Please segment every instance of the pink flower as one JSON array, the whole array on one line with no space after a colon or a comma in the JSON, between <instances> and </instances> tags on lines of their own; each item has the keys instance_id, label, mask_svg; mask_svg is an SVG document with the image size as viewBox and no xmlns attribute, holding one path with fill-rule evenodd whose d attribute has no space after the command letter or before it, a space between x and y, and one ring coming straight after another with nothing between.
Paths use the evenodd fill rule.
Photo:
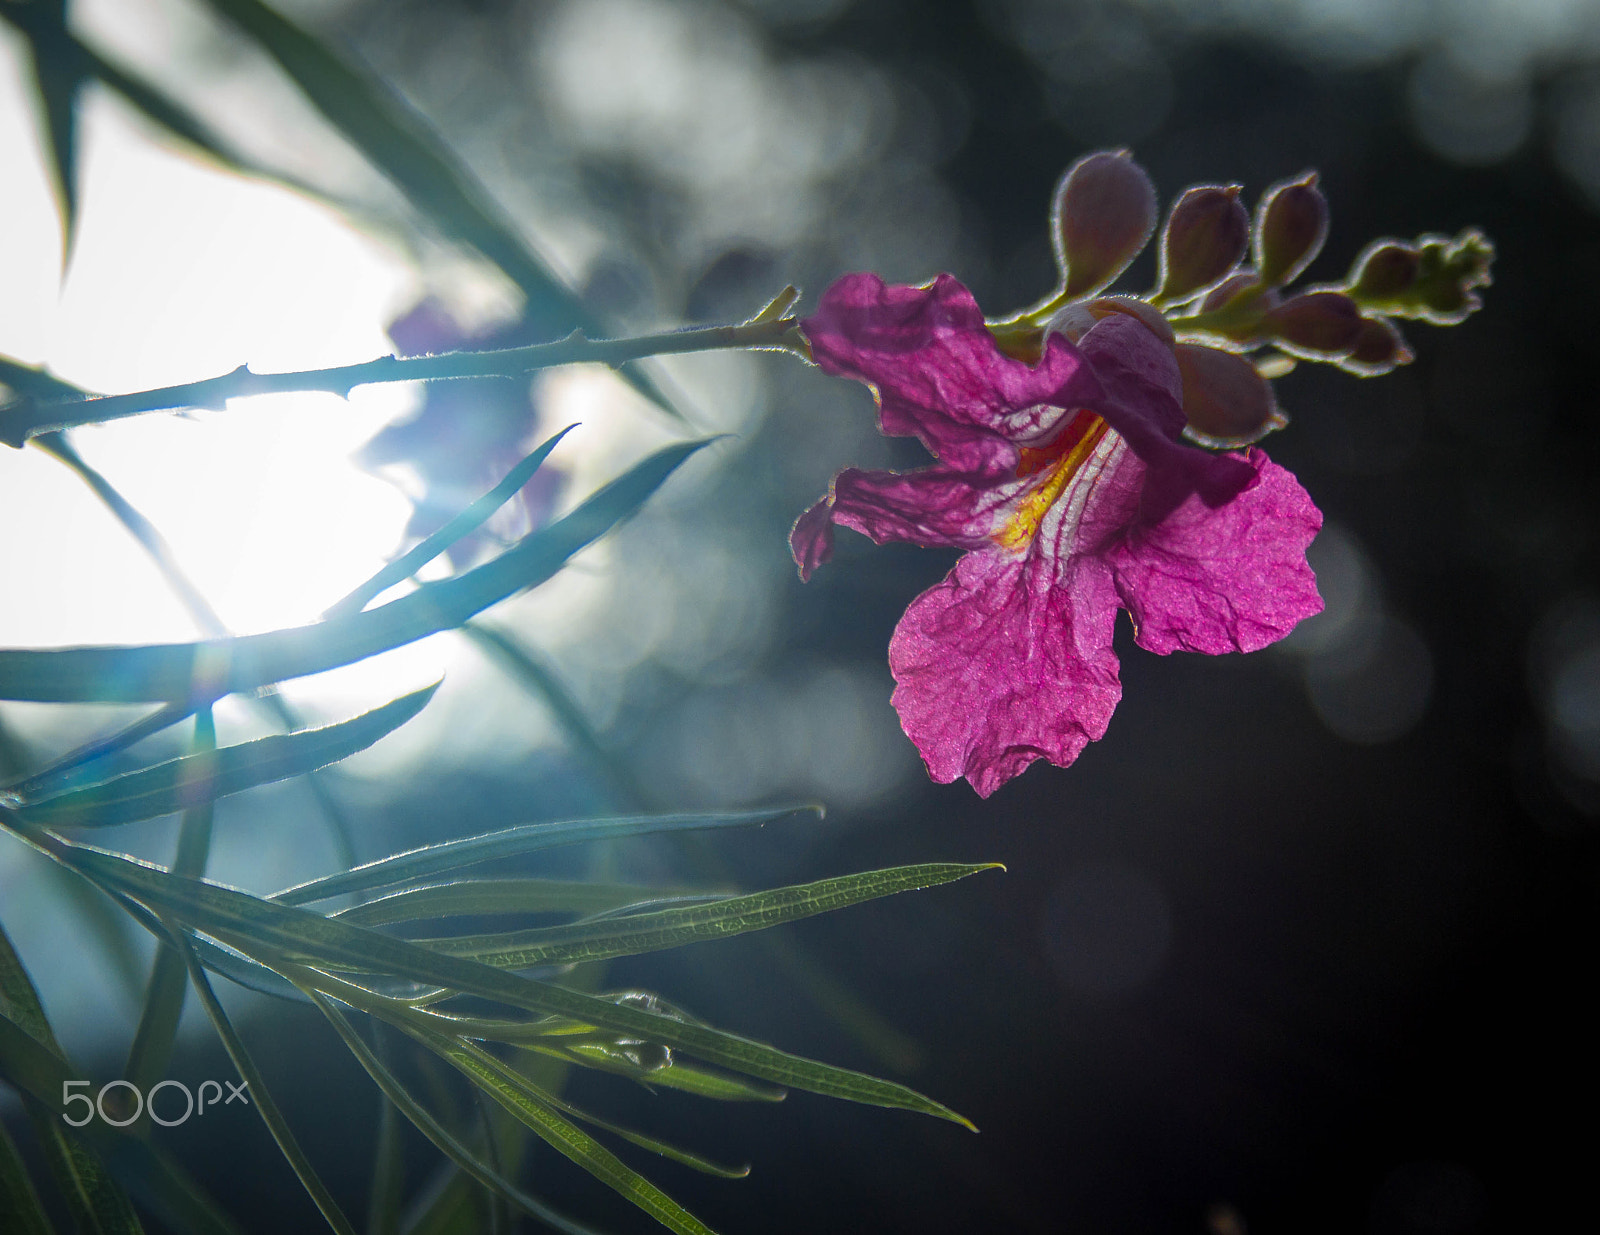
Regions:
<instances>
[{"instance_id":1,"label":"pink flower","mask_svg":"<svg viewBox=\"0 0 1600 1235\"><path fill-rule=\"evenodd\" d=\"M1039 757L1063 767L1105 732L1121 691L1111 637L1118 608L1129 610L1140 646L1158 653L1251 651L1273 643L1322 606L1304 551L1321 526L1321 515L1293 476L1253 447L1242 453L1211 453L1183 444L1182 380L1171 343L1136 316L1110 305L1077 343L1052 333L1036 366L1003 354L970 293L950 275L926 287L889 286L868 273L835 282L803 328L817 363L826 371L868 383L876 393L883 433L917 436L937 458L932 466L906 473L843 470L825 497L797 520L790 541L803 578L830 557L835 522L883 541L967 549L948 577L913 601L892 637L893 704L934 779L945 784L963 775L985 798Z\"/></svg>"}]
</instances>

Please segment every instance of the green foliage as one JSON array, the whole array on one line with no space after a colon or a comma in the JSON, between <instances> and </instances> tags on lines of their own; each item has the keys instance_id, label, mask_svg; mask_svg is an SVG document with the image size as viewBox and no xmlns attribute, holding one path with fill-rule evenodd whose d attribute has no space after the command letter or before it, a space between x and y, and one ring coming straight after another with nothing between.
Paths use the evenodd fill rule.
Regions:
<instances>
[{"instance_id":1,"label":"green foliage","mask_svg":"<svg viewBox=\"0 0 1600 1235\"><path fill-rule=\"evenodd\" d=\"M551 667L511 632L472 623L483 610L554 577L574 555L635 514L705 440L666 445L488 562L444 579L415 585L414 574L484 522L526 484L568 430L546 440L488 492L305 627L232 638L153 524L83 457L60 426L244 392L250 382L347 392L352 381L427 379L585 362L609 363L666 410L672 407L631 364L638 357L718 347L784 347L792 343L792 287L749 323L592 344L573 338L543 351L464 354L263 378L242 369L228 378L101 400L37 367L0 357L0 441L33 444L76 474L135 538L208 638L182 644L0 650L0 699L41 703L158 705L138 721L42 762L2 733L10 784L0 788L0 830L55 859L84 909L148 929L158 946L123 1076L144 1092L164 1073L191 985L283 1155L334 1231L354 1230L303 1150L212 987L212 975L316 1008L374 1082L385 1104L369 1226L376 1235L396 1230L404 1198L398 1119L404 1117L462 1173L416 1229L461 1229L474 1189L557 1230L587 1235L589 1229L518 1187L521 1132L543 1141L674 1232L711 1230L601 1141L603 1137L727 1180L749 1172L579 1108L560 1093L569 1066L717 1101L777 1103L789 1088L971 1124L938 1102L899 1083L822 1063L705 1023L651 992L603 990L603 961L730 937L988 870L985 864L923 863L741 894L726 886L646 886L595 879L510 878L472 869L562 846L745 827L821 811L813 806L675 813L658 810L625 761L609 753ZM315 774L388 735L431 701L431 685L344 722L306 729L275 688L452 629L470 637L554 713L567 738L608 777L629 814L524 824L400 852L263 897L205 880L216 800L303 775L332 821L338 804ZM258 0L208 0L209 6L267 54L348 141L396 186L433 230L486 256L523 291L528 319L553 330L605 331L602 323L549 271L512 222L419 115L380 79ZM140 1211L172 1230L230 1235L235 1223L153 1140L148 1124L66 1126L60 1112L64 1083L84 1079L62 1053L20 958L0 929L0 1079L20 1093L56 1189L80 1231L124 1235L142 1230ZM238 152L211 124L71 31L62 0L7 0L0 17L24 36L68 253L78 215L76 105L92 81L116 92L154 124L223 167L287 184L338 206L331 196ZM59 829L105 829L180 813L171 869L71 840ZM10 1230L48 1232L48 1213L11 1137L0 1130L0 1202ZM287 732L218 749L210 705L230 695L256 698ZM109 776L91 766L194 714L191 752ZM434 1080L453 1071L492 1114L480 1130L462 1122ZM476 934L451 933L453 921L534 916L557 924ZM389 1037L420 1053L421 1082L388 1055ZM378 596L410 579L411 591L369 609Z\"/></svg>"},{"instance_id":2,"label":"green foliage","mask_svg":"<svg viewBox=\"0 0 1600 1235\"><path fill-rule=\"evenodd\" d=\"M170 1047L183 993L173 973L186 971L280 1148L334 1230L352 1229L296 1140L210 987L206 969L277 995L298 995L319 1007L392 1104L467 1175L504 1201L565 1231L584 1229L528 1196L447 1124L359 1039L341 1006L392 1026L455 1070L521 1125L674 1231L710 1230L581 1126L713 1175L737 1179L747 1172L577 1108L515 1061L539 1056L717 1100L774 1102L790 1088L967 1122L946 1107L900 1084L815 1061L704 1024L654 996L600 994L510 971L604 960L750 932L890 894L963 878L988 867L936 862L852 875L744 895L580 881L451 877L477 865L576 843L766 823L810 808L630 816L530 824L430 845L320 878L266 898L203 881L210 806L218 797L309 772L363 749L415 715L433 695L432 686L342 723L216 749L204 706L194 754L53 794L10 792L0 807L0 823L117 901L162 944L127 1073L136 1079L156 1076ZM167 649L99 649L121 672L144 673L143 698L176 671L160 658L212 655L222 667L205 687L175 690L185 709L245 685L267 685L305 666L358 659L372 647L426 633L414 596L428 596L433 626L458 625L494 600L550 576L574 552L635 511L700 442L664 449L492 562L369 612L355 608L301 631ZM185 810L173 871L66 840L53 827L104 827ZM11 998L0 1043L0 1073L39 1103L71 1073L14 1020ZM79 1211L110 1214L131 1231L138 1220L87 1148L66 1138L45 1114L63 1149L61 1174L81 1196ZM457 917L532 912L580 916L564 926L407 940L377 928L444 924ZM94 698L111 690L73 653L0 653L0 673L25 665L7 684L48 682L50 664L76 684L64 698ZM189 1210L184 1229L218 1229L215 1210L170 1165L142 1163L157 1213ZM543 460L552 439L449 530L461 535ZM122 1163L153 1154L146 1142L97 1128ZM351 895L369 899L322 914L303 906ZM360 625L387 614L381 639ZM506 1011L498 1020L478 1012L483 1000Z\"/></svg>"},{"instance_id":3,"label":"green foliage","mask_svg":"<svg viewBox=\"0 0 1600 1235\"><path fill-rule=\"evenodd\" d=\"M182 809L189 809L253 787L302 775L363 750L417 714L433 696L437 684L400 698L346 722L293 734L271 736L228 748L200 752L125 775L106 782L35 801L20 802L12 810L22 824L85 827L103 827L163 816Z\"/></svg>"},{"instance_id":4,"label":"green foliage","mask_svg":"<svg viewBox=\"0 0 1600 1235\"><path fill-rule=\"evenodd\" d=\"M0 699L46 702L162 702L213 699L346 665L457 626L489 606L551 578L571 556L632 515L684 460L709 443L697 440L664 447L603 488L561 520L532 532L492 561L458 576L425 585L389 604L308 627L199 643L162 645L0 651Z\"/></svg>"}]
</instances>

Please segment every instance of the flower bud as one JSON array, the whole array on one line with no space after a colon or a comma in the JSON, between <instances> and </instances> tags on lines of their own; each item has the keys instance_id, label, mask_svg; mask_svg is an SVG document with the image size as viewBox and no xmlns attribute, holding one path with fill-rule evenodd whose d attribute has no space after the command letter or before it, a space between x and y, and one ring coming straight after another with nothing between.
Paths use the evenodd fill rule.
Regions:
<instances>
[{"instance_id":1,"label":"flower bud","mask_svg":"<svg viewBox=\"0 0 1600 1235\"><path fill-rule=\"evenodd\" d=\"M1186 435L1208 446L1229 447L1248 444L1286 423L1276 404L1272 388L1248 359L1236 354L1194 344L1179 343L1174 349L1182 381L1183 409L1187 423Z\"/></svg>"},{"instance_id":2,"label":"flower bud","mask_svg":"<svg viewBox=\"0 0 1600 1235\"><path fill-rule=\"evenodd\" d=\"M1143 249L1155 226L1157 209L1154 187L1143 169L1133 162L1127 151L1094 153L1079 160L1067 171L1058 185L1052 209L1053 239L1064 292L1070 299L1090 295L1109 285Z\"/></svg>"},{"instance_id":3,"label":"flower bud","mask_svg":"<svg viewBox=\"0 0 1600 1235\"><path fill-rule=\"evenodd\" d=\"M1160 256L1159 298L1167 302L1184 300L1223 279L1241 263L1249 244L1250 218L1238 199L1241 187L1208 185L1188 188L1173 206L1163 232Z\"/></svg>"},{"instance_id":4,"label":"flower bud","mask_svg":"<svg viewBox=\"0 0 1600 1235\"><path fill-rule=\"evenodd\" d=\"M1200 312L1208 313L1227 305L1244 295L1248 290L1260 288L1260 281L1255 272L1250 270L1242 270L1230 276L1205 295L1200 306ZM1263 296L1263 305L1268 308L1276 306L1279 301L1276 291L1264 291Z\"/></svg>"},{"instance_id":5,"label":"flower bud","mask_svg":"<svg viewBox=\"0 0 1600 1235\"><path fill-rule=\"evenodd\" d=\"M1269 189L1258 205L1254 238L1255 263L1265 284L1275 287L1285 285L1300 275L1321 250L1328 231L1329 213L1326 201L1317 184L1316 172L1308 172L1298 179L1281 182Z\"/></svg>"},{"instance_id":6,"label":"flower bud","mask_svg":"<svg viewBox=\"0 0 1600 1235\"><path fill-rule=\"evenodd\" d=\"M1404 296L1415 285L1420 269L1420 255L1413 246L1394 241L1379 241L1367 247L1354 264L1348 285L1353 295L1368 304L1381 304Z\"/></svg>"},{"instance_id":7,"label":"flower bud","mask_svg":"<svg viewBox=\"0 0 1600 1235\"><path fill-rule=\"evenodd\" d=\"M1373 376L1388 372L1397 367L1411 362L1415 357L1397 328L1385 317L1366 318L1362 330L1349 354L1340 361L1340 367L1363 376Z\"/></svg>"},{"instance_id":8,"label":"flower bud","mask_svg":"<svg viewBox=\"0 0 1600 1235\"><path fill-rule=\"evenodd\" d=\"M1137 297L1120 295L1100 297L1088 302L1086 307L1097 320L1113 313L1120 313L1136 318L1163 342L1170 344L1174 343L1174 334L1171 326L1164 314L1146 301Z\"/></svg>"},{"instance_id":9,"label":"flower bud","mask_svg":"<svg viewBox=\"0 0 1600 1235\"><path fill-rule=\"evenodd\" d=\"M1314 291L1300 294L1290 298L1264 316L1262 326L1285 350L1313 357L1339 356L1347 353L1354 347L1364 328L1364 320L1355 301L1349 296L1337 291Z\"/></svg>"}]
</instances>

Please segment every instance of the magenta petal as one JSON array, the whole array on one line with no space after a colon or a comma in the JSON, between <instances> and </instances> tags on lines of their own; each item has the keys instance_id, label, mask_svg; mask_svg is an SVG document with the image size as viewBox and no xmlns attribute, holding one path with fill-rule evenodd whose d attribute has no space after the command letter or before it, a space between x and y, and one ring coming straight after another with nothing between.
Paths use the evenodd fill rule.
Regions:
<instances>
[{"instance_id":1,"label":"magenta petal","mask_svg":"<svg viewBox=\"0 0 1600 1235\"><path fill-rule=\"evenodd\" d=\"M879 544L891 541L910 543L924 547L958 547L972 549L987 546L1000 512L1020 483L974 485L974 477L937 466L906 473L845 469L834 480L831 492L833 522L863 533Z\"/></svg>"},{"instance_id":2,"label":"magenta petal","mask_svg":"<svg viewBox=\"0 0 1600 1235\"><path fill-rule=\"evenodd\" d=\"M790 535L791 550L802 580L807 582L814 571L832 557L834 537L831 516L831 497L824 497L801 515L795 522Z\"/></svg>"},{"instance_id":3,"label":"magenta petal","mask_svg":"<svg viewBox=\"0 0 1600 1235\"><path fill-rule=\"evenodd\" d=\"M1121 694L1117 661L1111 646L1117 602L1109 572L1094 558L1070 563L982 552L967 554L941 583L915 599L897 627L888 654L897 685L892 699L903 728L922 754L932 779L946 784L963 775L984 798L1039 757L1061 766L1071 763L1089 741L1102 737Z\"/></svg>"},{"instance_id":4,"label":"magenta petal","mask_svg":"<svg viewBox=\"0 0 1600 1235\"><path fill-rule=\"evenodd\" d=\"M1232 456L1254 470L1255 480L1226 504L1211 508L1193 490L1174 495L1159 492L1172 482L1152 470L1148 472L1141 518L1107 556L1121 600L1133 618L1139 645L1161 654L1182 650L1212 653L1256 650L1286 636L1297 623L1324 607L1304 551L1321 527L1322 516L1293 476L1254 448L1246 456ZM1157 521L1145 522L1151 508L1163 511Z\"/></svg>"},{"instance_id":5,"label":"magenta petal","mask_svg":"<svg viewBox=\"0 0 1600 1235\"><path fill-rule=\"evenodd\" d=\"M1002 354L970 293L953 276L941 275L928 287L889 286L870 273L843 276L823 294L816 314L802 323L815 362L829 373L870 383L878 393L880 426L887 435L918 437L937 458L959 472L992 473L1015 466L1018 446L1046 441L1070 409L1099 404L1101 387L1075 348L1066 339L1052 336L1037 367Z\"/></svg>"},{"instance_id":6,"label":"magenta petal","mask_svg":"<svg viewBox=\"0 0 1600 1235\"><path fill-rule=\"evenodd\" d=\"M1182 378L1173 349L1129 314L1113 314L1098 322L1080 341L1081 354L1089 361L1106 392L1104 401L1093 408L1124 438L1137 456L1186 492L1197 488L1208 505L1224 503L1255 479L1251 470L1235 456L1214 454L1182 443L1180 437L1187 420L1182 407Z\"/></svg>"}]
</instances>

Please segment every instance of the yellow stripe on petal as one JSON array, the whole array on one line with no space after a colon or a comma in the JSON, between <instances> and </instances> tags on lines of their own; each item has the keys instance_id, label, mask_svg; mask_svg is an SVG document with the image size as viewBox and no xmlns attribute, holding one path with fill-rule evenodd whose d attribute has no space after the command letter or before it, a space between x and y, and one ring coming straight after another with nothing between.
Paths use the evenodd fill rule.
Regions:
<instances>
[{"instance_id":1,"label":"yellow stripe on petal","mask_svg":"<svg viewBox=\"0 0 1600 1235\"><path fill-rule=\"evenodd\" d=\"M1043 471L1042 480L1019 501L1006 520L991 536L996 544L1007 551L1021 553L1032 543L1047 513L1065 491L1079 470L1104 437L1109 428L1103 419L1085 410L1080 412L1056 442L1041 450L1024 449L1018 468L1019 477Z\"/></svg>"}]
</instances>

